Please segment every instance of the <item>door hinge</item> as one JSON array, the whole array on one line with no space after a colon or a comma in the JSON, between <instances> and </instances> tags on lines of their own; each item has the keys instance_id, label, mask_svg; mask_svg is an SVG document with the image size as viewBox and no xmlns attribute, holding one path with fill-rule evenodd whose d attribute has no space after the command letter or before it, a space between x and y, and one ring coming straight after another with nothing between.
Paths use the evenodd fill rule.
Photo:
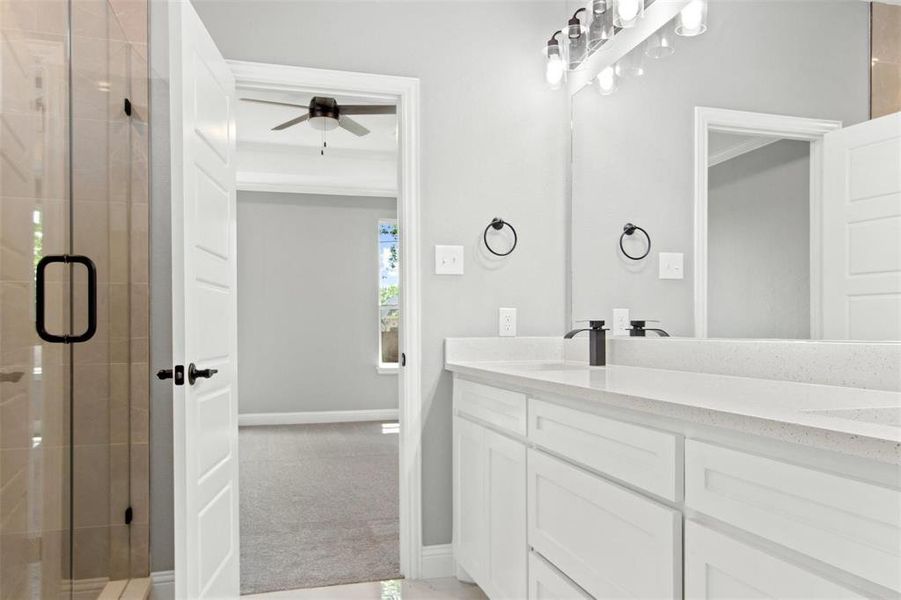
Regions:
<instances>
[{"instance_id":1,"label":"door hinge","mask_svg":"<svg viewBox=\"0 0 901 600\"><path fill-rule=\"evenodd\" d=\"M126 508L124 516L124 521L126 525L130 525L133 519L133 508L130 506Z\"/></svg>"},{"instance_id":2,"label":"door hinge","mask_svg":"<svg viewBox=\"0 0 901 600\"><path fill-rule=\"evenodd\" d=\"M401 353L400 367L401 366L402 367L406 366L406 357L405 353Z\"/></svg>"}]
</instances>

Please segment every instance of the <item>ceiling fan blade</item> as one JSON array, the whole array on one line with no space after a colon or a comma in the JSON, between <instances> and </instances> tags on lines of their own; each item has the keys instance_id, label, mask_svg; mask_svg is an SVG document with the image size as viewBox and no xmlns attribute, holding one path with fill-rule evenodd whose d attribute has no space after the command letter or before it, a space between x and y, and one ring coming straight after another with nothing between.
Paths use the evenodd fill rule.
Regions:
<instances>
[{"instance_id":1,"label":"ceiling fan blade","mask_svg":"<svg viewBox=\"0 0 901 600\"><path fill-rule=\"evenodd\" d=\"M396 114L396 105L339 105L339 112L343 114L354 115L379 115Z\"/></svg>"},{"instance_id":2,"label":"ceiling fan blade","mask_svg":"<svg viewBox=\"0 0 901 600\"><path fill-rule=\"evenodd\" d=\"M339 126L357 136L364 136L370 133L369 129L368 129L359 123L343 115L341 115L338 120Z\"/></svg>"},{"instance_id":3,"label":"ceiling fan blade","mask_svg":"<svg viewBox=\"0 0 901 600\"><path fill-rule=\"evenodd\" d=\"M309 113L308 113L295 118L280 124L272 128L273 131L276 131L285 129L305 121L309 119Z\"/></svg>"},{"instance_id":4,"label":"ceiling fan blade","mask_svg":"<svg viewBox=\"0 0 901 600\"><path fill-rule=\"evenodd\" d=\"M241 98L240 100L248 102L252 102L268 104L275 105L295 107L302 108L306 109L309 106L291 103L259 99L249 98Z\"/></svg>"}]
</instances>

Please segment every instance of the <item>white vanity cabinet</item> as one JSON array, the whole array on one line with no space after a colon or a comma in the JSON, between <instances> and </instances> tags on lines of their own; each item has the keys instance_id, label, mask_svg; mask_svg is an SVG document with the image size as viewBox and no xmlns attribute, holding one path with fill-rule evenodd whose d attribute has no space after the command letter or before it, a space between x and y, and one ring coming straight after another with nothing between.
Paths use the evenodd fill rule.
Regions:
<instances>
[{"instance_id":1,"label":"white vanity cabinet","mask_svg":"<svg viewBox=\"0 0 901 600\"><path fill-rule=\"evenodd\" d=\"M827 580L768 553L750 546L702 525L690 521L685 524L685 595L686 599L727 600L761 598L781 598L831 600L862 598L866 596Z\"/></svg>"},{"instance_id":2,"label":"white vanity cabinet","mask_svg":"<svg viewBox=\"0 0 901 600\"><path fill-rule=\"evenodd\" d=\"M531 394L454 376L454 560L492 599L575 600L616 598L725 600L735 598L892 598L901 593L901 489L894 465L780 446L745 435L740 444L729 432L661 419L651 421L630 412L599 410L578 400L542 393Z\"/></svg>"},{"instance_id":3,"label":"white vanity cabinet","mask_svg":"<svg viewBox=\"0 0 901 600\"><path fill-rule=\"evenodd\" d=\"M458 405L458 415L454 417L454 551L458 563L466 572L491 598L516 600L527 597L527 573L528 547L526 539L526 445L513 437L515 431L495 430L478 421L466 411L473 399L489 397L506 401L492 406L500 412L478 410L485 423L492 422L508 425L513 422L506 417L516 413L517 396L485 386L462 386L455 389L455 397L464 399ZM524 431L525 396L521 397L523 416L522 427Z\"/></svg>"},{"instance_id":4,"label":"white vanity cabinet","mask_svg":"<svg viewBox=\"0 0 901 600\"><path fill-rule=\"evenodd\" d=\"M533 549L596 598L674 598L681 596L681 513L537 450L528 451L528 540Z\"/></svg>"}]
</instances>

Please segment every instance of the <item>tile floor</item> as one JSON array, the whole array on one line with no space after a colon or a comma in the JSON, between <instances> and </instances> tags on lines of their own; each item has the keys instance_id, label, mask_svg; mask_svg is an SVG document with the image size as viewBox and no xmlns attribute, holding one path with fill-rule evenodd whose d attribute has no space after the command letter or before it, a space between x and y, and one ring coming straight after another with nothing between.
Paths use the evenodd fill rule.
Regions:
<instances>
[{"instance_id":1,"label":"tile floor","mask_svg":"<svg viewBox=\"0 0 901 600\"><path fill-rule=\"evenodd\" d=\"M290 590L268 593L242 596L242 600L487 600L487 598L477 586L460 582L453 578L410 581L404 580L392 580L296 590Z\"/></svg>"}]
</instances>

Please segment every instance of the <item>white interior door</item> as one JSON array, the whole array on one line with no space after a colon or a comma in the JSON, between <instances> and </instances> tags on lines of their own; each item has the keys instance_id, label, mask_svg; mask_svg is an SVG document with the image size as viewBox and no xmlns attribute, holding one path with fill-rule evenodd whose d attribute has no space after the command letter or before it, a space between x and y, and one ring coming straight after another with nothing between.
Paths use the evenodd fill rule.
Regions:
<instances>
[{"instance_id":1,"label":"white interior door","mask_svg":"<svg viewBox=\"0 0 901 600\"><path fill-rule=\"evenodd\" d=\"M178 598L237 598L239 594L238 498L236 352L235 84L233 75L188 0L178 0L170 3L170 106L172 156L173 356L176 365L185 365L185 382L174 388L175 539L176 593ZM218 369L212 377L189 382L189 366L192 362L200 369Z\"/></svg>"},{"instance_id":2,"label":"white interior door","mask_svg":"<svg viewBox=\"0 0 901 600\"><path fill-rule=\"evenodd\" d=\"M901 340L901 112L828 133L824 141L824 161L822 265L822 330L824 339L879 340Z\"/></svg>"}]
</instances>

